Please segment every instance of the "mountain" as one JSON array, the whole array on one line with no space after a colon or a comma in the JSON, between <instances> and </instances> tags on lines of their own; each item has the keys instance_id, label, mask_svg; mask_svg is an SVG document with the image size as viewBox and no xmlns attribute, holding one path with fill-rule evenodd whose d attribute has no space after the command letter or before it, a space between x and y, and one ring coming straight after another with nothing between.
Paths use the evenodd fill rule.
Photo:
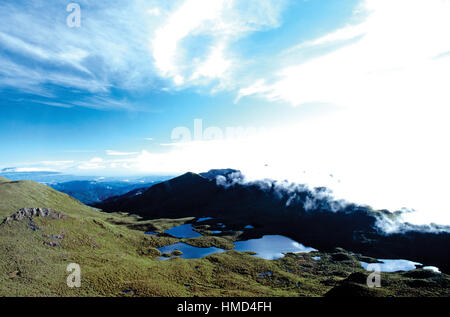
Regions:
<instances>
[{"instance_id":1,"label":"mountain","mask_svg":"<svg viewBox=\"0 0 450 317\"><path fill-rule=\"evenodd\" d=\"M51 187L59 191L67 194L77 199L86 204L97 203L108 199L115 196L121 195L137 190L145 190L154 185L157 181L149 183L133 183L121 181L119 182L109 182L87 181L73 181L69 182L52 184Z\"/></svg>"},{"instance_id":2,"label":"mountain","mask_svg":"<svg viewBox=\"0 0 450 317\"><path fill-rule=\"evenodd\" d=\"M282 234L302 243L323 251L330 251L339 246L352 251L366 254L373 257L387 259L406 259L437 266L446 272L450 272L450 256L448 249L450 238L447 228L433 227L428 229L419 226L407 225L408 231L388 234L379 228L380 221L395 221L398 214L385 211L376 211L369 207L333 200L325 188L310 189L301 185L276 182L268 180L248 183L236 182L224 176L225 181L219 178L215 179L192 173L188 173L156 185L139 195L119 197L94 206L108 212L131 212L147 219L164 218L200 217L213 217L232 225L253 224L259 234ZM216 172L207 175L215 175Z\"/></svg>"}]
</instances>

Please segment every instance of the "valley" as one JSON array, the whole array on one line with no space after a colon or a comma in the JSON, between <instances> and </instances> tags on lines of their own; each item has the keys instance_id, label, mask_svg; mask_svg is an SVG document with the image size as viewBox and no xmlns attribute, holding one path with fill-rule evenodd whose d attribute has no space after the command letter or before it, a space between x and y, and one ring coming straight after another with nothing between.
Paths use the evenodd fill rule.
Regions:
<instances>
[{"instance_id":1,"label":"valley","mask_svg":"<svg viewBox=\"0 0 450 317\"><path fill-rule=\"evenodd\" d=\"M41 184L28 181L12 181L0 178L0 216L2 220L10 217L22 208L35 208L37 212L25 213L23 217L0 224L0 296L121 296L159 296L176 297L205 296L248 297L285 296L289 297L306 296L447 296L450 288L450 278L440 265L441 273L419 266L403 271L381 273L381 288L369 288L365 283L370 273L361 264L380 262L375 258L338 245L325 250L303 241L290 238L310 248L298 249L266 259L256 249L244 248L238 251L239 244L262 238L275 231L275 227L269 230L263 222L264 218L219 216L213 209L209 216L204 210L186 217L176 217L170 207L166 217L154 215L144 217L137 213L118 211L107 212L84 205L71 197ZM175 244L182 244L198 248L218 248L219 252L196 258L185 259L175 247L170 254L163 249ZM72 262L80 265L82 275L80 288L70 288L66 285L67 267ZM59 217L42 217L36 208L54 210ZM286 230L277 234L289 237ZM425 265L436 265L426 261ZM156 187L152 190L162 190Z\"/></svg>"}]
</instances>

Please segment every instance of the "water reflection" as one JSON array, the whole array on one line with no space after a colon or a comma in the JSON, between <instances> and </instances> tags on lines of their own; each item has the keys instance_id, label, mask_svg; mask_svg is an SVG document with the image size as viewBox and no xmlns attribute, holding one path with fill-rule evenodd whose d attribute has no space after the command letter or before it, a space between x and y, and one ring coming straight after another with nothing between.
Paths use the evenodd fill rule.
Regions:
<instances>
[{"instance_id":1,"label":"water reflection","mask_svg":"<svg viewBox=\"0 0 450 317\"><path fill-rule=\"evenodd\" d=\"M165 231L164 232L178 238L193 238L199 237L203 236L199 233L193 230L193 228L191 224L187 224L169 229Z\"/></svg>"},{"instance_id":2,"label":"water reflection","mask_svg":"<svg viewBox=\"0 0 450 317\"><path fill-rule=\"evenodd\" d=\"M399 259L399 260L384 259L380 259L381 263L376 263L380 268L381 272L389 272L406 271L410 271L416 269L416 266L422 264L415 262L411 262L413 261ZM367 270L369 263L363 262L361 260L361 265Z\"/></svg>"},{"instance_id":3,"label":"water reflection","mask_svg":"<svg viewBox=\"0 0 450 317\"><path fill-rule=\"evenodd\" d=\"M186 259L195 259L202 258L211 254L224 252L225 250L213 247L207 248L200 248L196 247L183 243L177 243L175 244L158 248L159 251L163 254L165 253L170 254L176 250L180 250L183 254L178 257ZM160 257L159 260L166 260L170 258L164 257Z\"/></svg>"},{"instance_id":4,"label":"water reflection","mask_svg":"<svg viewBox=\"0 0 450 317\"><path fill-rule=\"evenodd\" d=\"M263 236L263 237L259 239L254 239L246 241L239 241L235 243L236 247L235 248L236 251L246 251L255 252L257 257L260 257L264 259L271 260L280 258L284 257L284 253L306 253L318 250L312 248L303 246L303 245L291 239L284 236L276 235Z\"/></svg>"}]
</instances>

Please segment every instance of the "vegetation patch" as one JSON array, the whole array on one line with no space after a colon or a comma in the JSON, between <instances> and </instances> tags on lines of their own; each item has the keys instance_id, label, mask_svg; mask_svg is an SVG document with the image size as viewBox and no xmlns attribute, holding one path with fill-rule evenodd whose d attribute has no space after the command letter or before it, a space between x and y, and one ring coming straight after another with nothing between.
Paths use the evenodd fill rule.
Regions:
<instances>
[{"instance_id":1,"label":"vegetation patch","mask_svg":"<svg viewBox=\"0 0 450 317\"><path fill-rule=\"evenodd\" d=\"M196 238L184 239L182 241L187 244L193 246L201 248L205 248L214 247L226 250L230 250L234 249L235 246L233 242L227 239L221 237L209 236L204 236Z\"/></svg>"}]
</instances>

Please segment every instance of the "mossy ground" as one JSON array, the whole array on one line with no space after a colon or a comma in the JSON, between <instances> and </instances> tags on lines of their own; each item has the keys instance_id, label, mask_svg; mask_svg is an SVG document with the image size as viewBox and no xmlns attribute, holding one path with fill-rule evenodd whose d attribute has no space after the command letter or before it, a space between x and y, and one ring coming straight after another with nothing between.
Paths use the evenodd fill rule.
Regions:
<instances>
[{"instance_id":1,"label":"mossy ground","mask_svg":"<svg viewBox=\"0 0 450 317\"><path fill-rule=\"evenodd\" d=\"M12 222L0 226L0 296L250 296L310 296L341 295L396 296L449 296L449 277L444 274L423 274L419 269L417 274L382 273L382 288L370 290L364 283L364 276L368 275L359 263L358 256L343 250L337 250L335 255L326 253L290 254L281 259L269 261L255 257L250 253L230 251L198 259L187 260L175 258L164 261L157 260L161 255L157 248L181 241L200 247L214 246L230 250L242 232L237 230L217 236L209 235L200 238L178 239L162 233L165 229L191 222L195 218L173 219L162 219L142 221L138 217L125 214L107 214L85 206L70 197L52 190L45 186L30 182L0 182L0 195L5 198L0 201L0 217L5 217L24 207L52 208L63 212L69 218L57 220L34 218L39 230L33 230L26 221ZM80 288L69 288L65 282L69 274L66 270L68 263L80 264L82 277ZM162 234L156 235L145 235L144 231L154 231ZM361 273L363 278L355 278L355 273ZM321 260L313 260L313 256L320 256ZM209 228L203 227L206 235Z\"/></svg>"}]
</instances>

